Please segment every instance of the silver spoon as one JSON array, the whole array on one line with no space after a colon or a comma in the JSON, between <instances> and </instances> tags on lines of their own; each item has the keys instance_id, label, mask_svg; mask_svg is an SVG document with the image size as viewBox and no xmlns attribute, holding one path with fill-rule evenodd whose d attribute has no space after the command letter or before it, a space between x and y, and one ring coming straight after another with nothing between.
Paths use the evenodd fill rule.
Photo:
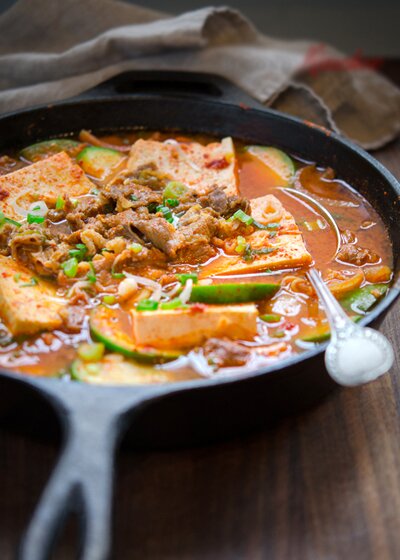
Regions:
<instances>
[{"instance_id":1,"label":"silver spoon","mask_svg":"<svg viewBox=\"0 0 400 560\"><path fill-rule=\"evenodd\" d=\"M325 365L330 376L338 383L345 386L354 386L374 380L388 371L393 364L394 358L394 353L390 342L384 335L375 330L355 324L347 315L324 282L316 268L310 268L307 273L307 277L315 289L324 307L329 322L331 335L329 344L325 352ZM333 217L327 209L309 195L291 188L281 188L284 192L311 204L327 219L336 237L337 243L335 256L340 248L341 240L339 229Z\"/></svg>"},{"instance_id":2,"label":"silver spoon","mask_svg":"<svg viewBox=\"0 0 400 560\"><path fill-rule=\"evenodd\" d=\"M394 354L391 344L385 336L376 330L358 325L352 322L330 291L315 268L311 268L306 274L323 303L330 327L331 337L325 353L325 365L330 376L338 383L345 386L354 386L374 380L388 371L393 364Z\"/></svg>"}]
</instances>

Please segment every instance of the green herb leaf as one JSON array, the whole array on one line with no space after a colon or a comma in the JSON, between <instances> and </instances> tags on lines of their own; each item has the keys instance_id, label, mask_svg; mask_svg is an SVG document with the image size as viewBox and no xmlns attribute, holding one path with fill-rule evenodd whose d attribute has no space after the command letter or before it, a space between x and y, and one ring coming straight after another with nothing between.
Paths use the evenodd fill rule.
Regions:
<instances>
[{"instance_id":1,"label":"green herb leaf","mask_svg":"<svg viewBox=\"0 0 400 560\"><path fill-rule=\"evenodd\" d=\"M21 273L17 273L15 274L14 274L13 278L16 283L18 283L21 278Z\"/></svg>"}]
</instances>

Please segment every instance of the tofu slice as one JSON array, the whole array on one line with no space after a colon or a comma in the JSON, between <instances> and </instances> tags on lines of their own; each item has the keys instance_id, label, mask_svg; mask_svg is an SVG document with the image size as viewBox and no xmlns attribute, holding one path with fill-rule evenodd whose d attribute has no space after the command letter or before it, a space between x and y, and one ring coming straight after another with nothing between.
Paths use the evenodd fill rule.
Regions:
<instances>
[{"instance_id":1,"label":"tofu slice","mask_svg":"<svg viewBox=\"0 0 400 560\"><path fill-rule=\"evenodd\" d=\"M263 225L274 224L279 224L278 228L273 226L270 230L258 229L253 233L247 236L246 240L254 250L271 249L269 253L255 255L253 260L247 261L241 256L234 255L230 256L223 255L204 267L200 277L205 277L218 274L222 275L260 272L267 269L276 270L306 266L311 264L312 258L306 248L300 231L292 215L286 210L278 199L271 194L251 200L252 217ZM271 232L276 236L270 237Z\"/></svg>"},{"instance_id":2,"label":"tofu slice","mask_svg":"<svg viewBox=\"0 0 400 560\"><path fill-rule=\"evenodd\" d=\"M227 194L232 195L238 194L238 184L236 172L236 162L233 141L228 137L219 142L211 143L205 146L197 142L180 143L176 142L162 142L138 139L132 147L127 167L130 172L136 172L151 165L155 165L157 170L166 175L172 180L181 182L200 194L206 193L213 187L223 188Z\"/></svg>"},{"instance_id":3,"label":"tofu slice","mask_svg":"<svg viewBox=\"0 0 400 560\"><path fill-rule=\"evenodd\" d=\"M219 337L224 336L234 339L251 340L257 333L257 309L254 304L234 305L208 305L198 304L186 309L148 311L143 312L132 310L134 335L135 343L139 346L151 346L157 348L187 348L202 344L207 338L215 336Z\"/></svg>"},{"instance_id":4,"label":"tofu slice","mask_svg":"<svg viewBox=\"0 0 400 560\"><path fill-rule=\"evenodd\" d=\"M78 197L88 193L95 186L86 176L82 169L63 151L48 158L39 161L24 168L0 177L0 210L8 217L18 221L22 215L15 209L14 204L27 210L31 203L39 199L48 202L55 202L58 196L64 193L70 197Z\"/></svg>"},{"instance_id":5,"label":"tofu slice","mask_svg":"<svg viewBox=\"0 0 400 560\"><path fill-rule=\"evenodd\" d=\"M49 283L38 279L38 284L33 286L24 286L32 281L33 275L31 271L15 262L11 257L0 256L0 316L13 335L30 335L42 331L55 329L61 327L62 319L59 313L66 305L66 301L57 296L55 287Z\"/></svg>"}]
</instances>

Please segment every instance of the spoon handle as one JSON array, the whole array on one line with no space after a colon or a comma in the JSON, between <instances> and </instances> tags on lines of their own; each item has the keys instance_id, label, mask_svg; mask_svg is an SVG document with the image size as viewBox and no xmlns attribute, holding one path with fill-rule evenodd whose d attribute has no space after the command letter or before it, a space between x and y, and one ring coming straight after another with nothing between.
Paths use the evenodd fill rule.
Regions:
<instances>
[{"instance_id":1,"label":"spoon handle","mask_svg":"<svg viewBox=\"0 0 400 560\"><path fill-rule=\"evenodd\" d=\"M315 268L310 268L307 275L317 294L324 305L324 310L326 313L331 329L333 335L337 331L342 329L349 325L354 326L354 323L350 320L341 306L331 292Z\"/></svg>"}]
</instances>

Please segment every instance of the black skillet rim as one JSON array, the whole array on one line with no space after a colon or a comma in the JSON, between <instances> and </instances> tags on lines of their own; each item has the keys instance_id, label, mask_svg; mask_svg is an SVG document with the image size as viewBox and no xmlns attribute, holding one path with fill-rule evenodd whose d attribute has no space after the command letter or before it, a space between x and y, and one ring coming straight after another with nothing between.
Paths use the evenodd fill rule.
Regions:
<instances>
[{"instance_id":1,"label":"black skillet rim","mask_svg":"<svg viewBox=\"0 0 400 560\"><path fill-rule=\"evenodd\" d=\"M234 384L266 375L280 374L284 373L294 366L323 354L329 342L325 342L315 347L263 368L259 368L247 372L226 377L213 377L159 385L169 392L178 392L200 388ZM325 128L270 108L261 108L245 107L244 110L261 115L270 114L300 126L306 130L313 129L313 133L328 136L332 140L353 152L363 159L377 171L397 194L400 201L400 183L386 167L363 149L340 135ZM96 104L116 101L113 97L105 96L105 97L75 99L58 101L54 103L42 105L36 105L27 109L14 111L1 115L0 120L19 116L23 113L28 114L40 110L44 110L59 106L78 106L82 103ZM400 271L395 277L388 293L382 301L377 304L371 312L360 320L360 325L368 325L373 322L391 306L400 294ZM17 382L24 382L36 387L38 383L43 383L49 386L61 385L66 382L55 377L37 376L29 376L11 371L4 368L0 368L1 375ZM127 384L115 385L107 385L83 383L79 385L88 389L113 391L131 389L133 393L136 388L150 387L148 384L132 385ZM230 105L237 108L237 104L232 102L203 99L201 103L220 106ZM121 100L131 99L133 101L142 97L138 95L133 97L122 95ZM113 130L134 130L136 127L117 127ZM146 94L146 99L153 98L159 100L158 96L151 94ZM170 95L163 95L166 100ZM70 133L64 133L66 137Z\"/></svg>"}]
</instances>

